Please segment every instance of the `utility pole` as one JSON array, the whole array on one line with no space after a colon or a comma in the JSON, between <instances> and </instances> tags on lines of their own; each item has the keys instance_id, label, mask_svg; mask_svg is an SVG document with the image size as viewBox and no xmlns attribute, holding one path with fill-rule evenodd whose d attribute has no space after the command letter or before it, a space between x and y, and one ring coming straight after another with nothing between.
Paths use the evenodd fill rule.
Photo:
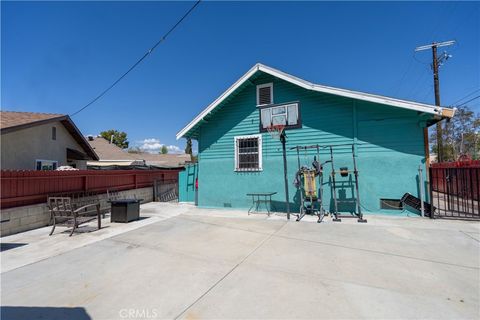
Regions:
<instances>
[{"instance_id":1,"label":"utility pole","mask_svg":"<svg viewBox=\"0 0 480 320\"><path fill-rule=\"evenodd\" d=\"M437 56L437 48L440 47L449 46L455 43L455 41L448 41L444 42L439 43L435 42L429 45L421 46L416 48L415 52L424 50L432 48L432 63L431 65L433 73L434 85L435 101L435 105L440 107L441 104L440 99L439 76L439 68L443 63L445 61L452 56L444 52L439 59ZM437 161L442 163L443 159L443 140L442 127L440 121L436 123L437 145Z\"/></svg>"}]
</instances>

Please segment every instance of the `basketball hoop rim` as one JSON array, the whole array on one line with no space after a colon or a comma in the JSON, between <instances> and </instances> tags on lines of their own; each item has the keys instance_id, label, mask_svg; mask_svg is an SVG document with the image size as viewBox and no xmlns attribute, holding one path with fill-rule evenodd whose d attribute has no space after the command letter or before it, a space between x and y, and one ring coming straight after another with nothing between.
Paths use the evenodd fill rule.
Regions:
<instances>
[{"instance_id":1,"label":"basketball hoop rim","mask_svg":"<svg viewBox=\"0 0 480 320\"><path fill-rule=\"evenodd\" d=\"M273 139L274 138L280 138L281 135L285 128L285 125L281 124L277 124L279 125L273 125L266 127L266 129Z\"/></svg>"}]
</instances>

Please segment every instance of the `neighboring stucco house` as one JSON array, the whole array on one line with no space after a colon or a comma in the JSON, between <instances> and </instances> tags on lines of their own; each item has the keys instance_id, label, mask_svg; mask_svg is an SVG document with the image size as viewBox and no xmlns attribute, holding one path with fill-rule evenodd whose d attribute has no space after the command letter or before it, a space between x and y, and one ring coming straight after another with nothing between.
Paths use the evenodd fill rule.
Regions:
<instances>
[{"instance_id":1,"label":"neighboring stucco house","mask_svg":"<svg viewBox=\"0 0 480 320\"><path fill-rule=\"evenodd\" d=\"M98 160L97 156L74 123L68 115L43 113L0 111L1 133L1 169L20 170L54 170L61 166L71 166L78 169L86 169L86 160Z\"/></svg>"},{"instance_id":2,"label":"neighboring stucco house","mask_svg":"<svg viewBox=\"0 0 480 320\"><path fill-rule=\"evenodd\" d=\"M245 195L250 192L278 192L274 197L277 207L281 209L285 199L282 151L282 146L279 140L272 139L265 129L283 117L285 121L289 195L289 201L292 211L299 210L299 198L293 183L298 164L296 150L289 149L296 146L322 145L354 145L359 175L359 192L364 212L402 213L384 203L397 203L406 192L419 196L418 171L420 165L425 176L428 159L428 127L443 119L453 117L454 110L425 104L314 84L262 64L257 64L197 116L177 134L177 138L190 138L198 140L198 205L204 207L220 207L249 208L252 200ZM347 167L352 171L352 159L351 146L335 148L335 168ZM349 199L352 195L352 173L345 177L338 177L337 199ZM329 166L325 166L324 209L332 211L332 186ZM301 153L301 162L308 165L313 161L314 151L307 154ZM329 148L322 148L319 161L329 160Z\"/></svg>"},{"instance_id":3,"label":"neighboring stucco house","mask_svg":"<svg viewBox=\"0 0 480 320\"><path fill-rule=\"evenodd\" d=\"M115 169L130 168L138 166L147 166L161 168L175 168L182 167L191 160L190 154L154 154L141 152L139 153L129 153L121 148L100 136L88 136L87 141L99 157L99 160L95 161L88 161L88 167L94 169Z\"/></svg>"}]
</instances>

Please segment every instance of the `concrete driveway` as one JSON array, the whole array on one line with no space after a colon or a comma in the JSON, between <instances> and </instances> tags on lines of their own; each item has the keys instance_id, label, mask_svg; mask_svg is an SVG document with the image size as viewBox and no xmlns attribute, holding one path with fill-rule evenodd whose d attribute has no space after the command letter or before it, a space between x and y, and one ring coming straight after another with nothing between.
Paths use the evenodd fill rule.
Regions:
<instances>
[{"instance_id":1,"label":"concrete driveway","mask_svg":"<svg viewBox=\"0 0 480 320\"><path fill-rule=\"evenodd\" d=\"M25 242L29 244L2 252L1 296L2 319L152 319L174 318L205 319L342 318L387 318L480 319L480 229L478 223L378 216L368 216L368 224L357 224L354 219L333 224L328 217L322 225L311 221L289 222L282 216L248 215L242 211L208 210L185 205L151 203L142 206L142 215L148 218L132 224L114 224L104 230L74 235L71 239L63 232L48 238L48 229L41 229L14 236L2 238L2 242Z\"/></svg>"}]
</instances>

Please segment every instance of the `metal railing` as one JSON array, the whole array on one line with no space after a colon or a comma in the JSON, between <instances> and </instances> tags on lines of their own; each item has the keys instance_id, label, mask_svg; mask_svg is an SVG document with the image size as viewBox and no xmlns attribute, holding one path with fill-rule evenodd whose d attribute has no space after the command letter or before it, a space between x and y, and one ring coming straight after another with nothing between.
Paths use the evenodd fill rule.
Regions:
<instances>
[{"instance_id":1,"label":"metal railing","mask_svg":"<svg viewBox=\"0 0 480 320\"><path fill-rule=\"evenodd\" d=\"M430 202L436 209L434 213L434 218L474 219L480 219L480 167L432 167L429 169L430 177Z\"/></svg>"}]
</instances>

